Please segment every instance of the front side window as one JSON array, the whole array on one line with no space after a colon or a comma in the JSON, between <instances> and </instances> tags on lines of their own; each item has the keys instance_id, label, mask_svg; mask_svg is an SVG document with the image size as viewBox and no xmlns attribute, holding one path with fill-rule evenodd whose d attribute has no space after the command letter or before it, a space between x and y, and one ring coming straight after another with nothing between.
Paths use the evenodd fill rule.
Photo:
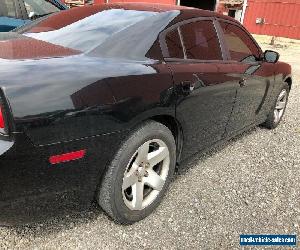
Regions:
<instances>
[{"instance_id":1,"label":"front side window","mask_svg":"<svg viewBox=\"0 0 300 250\"><path fill-rule=\"evenodd\" d=\"M29 18L34 19L39 17L44 16L48 14L53 13L60 11L60 9L52 3L46 0L24 0L25 7Z\"/></svg>"},{"instance_id":2,"label":"front side window","mask_svg":"<svg viewBox=\"0 0 300 250\"><path fill-rule=\"evenodd\" d=\"M16 16L16 11L14 1L10 0L0 0L0 16L13 17L15 18Z\"/></svg>"},{"instance_id":3,"label":"front side window","mask_svg":"<svg viewBox=\"0 0 300 250\"><path fill-rule=\"evenodd\" d=\"M224 37L232 60L242 62L253 62L257 61L260 57L260 51L256 45L246 32L237 26L226 22L220 22L221 26L224 33Z\"/></svg>"}]
</instances>

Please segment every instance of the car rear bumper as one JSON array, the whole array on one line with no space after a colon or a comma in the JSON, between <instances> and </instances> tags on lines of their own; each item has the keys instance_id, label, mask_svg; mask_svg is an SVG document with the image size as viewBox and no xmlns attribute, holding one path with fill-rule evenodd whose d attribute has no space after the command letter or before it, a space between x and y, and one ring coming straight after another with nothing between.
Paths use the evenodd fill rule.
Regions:
<instances>
[{"instance_id":1,"label":"car rear bumper","mask_svg":"<svg viewBox=\"0 0 300 250\"><path fill-rule=\"evenodd\" d=\"M12 142L4 141L0 141L0 210L4 212L3 207L8 211L19 207L23 208L28 206L34 204L33 208L28 209L33 213L32 209L46 205L47 210L55 210L56 204L61 203L61 199L65 201L65 204L73 204L75 208L77 204L81 206L84 204L89 205L94 198L96 189L106 168L124 137L127 133L113 133L115 134L102 135L80 140L73 141L42 146L34 146L32 142L23 134L17 134ZM50 160L51 156L79 151L84 149L86 153L83 158L72 161L55 164L51 164ZM75 197L72 201L70 197Z\"/></svg>"}]
</instances>

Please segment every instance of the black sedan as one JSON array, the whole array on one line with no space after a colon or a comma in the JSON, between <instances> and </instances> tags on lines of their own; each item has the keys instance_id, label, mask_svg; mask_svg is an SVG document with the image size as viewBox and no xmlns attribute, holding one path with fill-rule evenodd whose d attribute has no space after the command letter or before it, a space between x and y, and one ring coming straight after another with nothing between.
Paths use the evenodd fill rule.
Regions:
<instances>
[{"instance_id":1,"label":"black sedan","mask_svg":"<svg viewBox=\"0 0 300 250\"><path fill-rule=\"evenodd\" d=\"M166 191L177 166L190 156L231 138L254 126L262 125L270 129L276 128L284 115L292 82L290 65L278 61L278 53L271 51L264 52L241 24L232 19L213 12L196 9L164 5L131 3L127 4L110 4L72 9L37 20L16 32L4 33L0 36L0 108L0 196L1 204L22 199L29 200L47 198L70 192L76 193L78 202L90 202L94 200L116 221L125 224L133 223L146 217L157 207Z\"/></svg>"}]
</instances>

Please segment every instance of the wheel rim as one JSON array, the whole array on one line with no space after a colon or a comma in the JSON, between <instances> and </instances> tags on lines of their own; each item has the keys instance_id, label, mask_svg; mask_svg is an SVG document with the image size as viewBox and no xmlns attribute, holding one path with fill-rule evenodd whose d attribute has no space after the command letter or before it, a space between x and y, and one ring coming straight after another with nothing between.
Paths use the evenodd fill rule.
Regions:
<instances>
[{"instance_id":1,"label":"wheel rim","mask_svg":"<svg viewBox=\"0 0 300 250\"><path fill-rule=\"evenodd\" d=\"M274 113L274 122L277 123L280 121L284 113L287 102L287 92L284 88L284 90L282 90L278 97L275 108Z\"/></svg>"},{"instance_id":2,"label":"wheel rim","mask_svg":"<svg viewBox=\"0 0 300 250\"><path fill-rule=\"evenodd\" d=\"M142 210L148 206L156 199L163 188L169 172L170 158L169 150L166 144L161 139L154 139L148 141L141 145L131 158L124 174L122 185L122 191L123 199L127 207L131 210Z\"/></svg>"}]
</instances>

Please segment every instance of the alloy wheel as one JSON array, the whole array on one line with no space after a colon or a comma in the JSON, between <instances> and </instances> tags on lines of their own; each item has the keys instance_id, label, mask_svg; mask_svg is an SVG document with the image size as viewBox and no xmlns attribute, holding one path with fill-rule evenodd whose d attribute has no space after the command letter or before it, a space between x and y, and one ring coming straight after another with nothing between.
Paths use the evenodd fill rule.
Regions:
<instances>
[{"instance_id":1,"label":"alloy wheel","mask_svg":"<svg viewBox=\"0 0 300 250\"><path fill-rule=\"evenodd\" d=\"M124 174L122 185L122 191L123 199L127 207L131 210L142 210L151 204L156 199L163 188L169 173L170 161L170 156L168 147L161 139L154 139L148 141L141 145L131 158Z\"/></svg>"},{"instance_id":2,"label":"alloy wheel","mask_svg":"<svg viewBox=\"0 0 300 250\"><path fill-rule=\"evenodd\" d=\"M274 112L274 122L277 123L280 121L284 113L287 103L288 93L286 89L283 89L279 95L277 100Z\"/></svg>"}]
</instances>

